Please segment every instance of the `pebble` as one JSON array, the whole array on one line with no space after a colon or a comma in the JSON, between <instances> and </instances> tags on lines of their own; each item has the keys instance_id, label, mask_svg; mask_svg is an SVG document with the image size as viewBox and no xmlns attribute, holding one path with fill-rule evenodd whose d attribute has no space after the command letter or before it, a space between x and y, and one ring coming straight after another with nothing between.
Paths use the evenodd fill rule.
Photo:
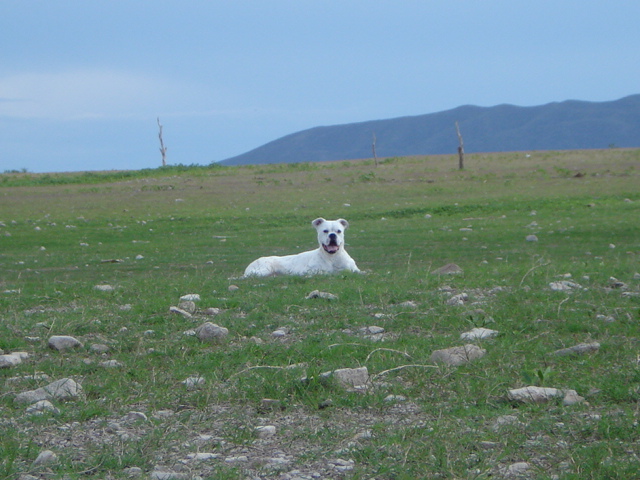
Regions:
<instances>
[{"instance_id":1,"label":"pebble","mask_svg":"<svg viewBox=\"0 0 640 480\"><path fill-rule=\"evenodd\" d=\"M271 437L275 435L277 430L275 426L271 425L266 425L264 426L258 426L254 429L256 433L259 438L266 438Z\"/></svg>"},{"instance_id":2,"label":"pebble","mask_svg":"<svg viewBox=\"0 0 640 480\"><path fill-rule=\"evenodd\" d=\"M13 353L0 355L0 368L8 368L21 364L22 360L28 358L28 353L24 352L15 352Z\"/></svg>"},{"instance_id":3,"label":"pebble","mask_svg":"<svg viewBox=\"0 0 640 480\"><path fill-rule=\"evenodd\" d=\"M170 312L184 316L186 318L192 318L192 314L188 312L187 311L175 306L171 306L169 309Z\"/></svg>"},{"instance_id":4,"label":"pebble","mask_svg":"<svg viewBox=\"0 0 640 480\"><path fill-rule=\"evenodd\" d=\"M463 269L455 263L449 263L437 269L432 271L431 274L436 275L454 275L463 273Z\"/></svg>"},{"instance_id":5,"label":"pebble","mask_svg":"<svg viewBox=\"0 0 640 480\"><path fill-rule=\"evenodd\" d=\"M471 331L465 332L460 335L461 340L474 340L491 338L496 336L500 333L495 330L484 328L473 328Z\"/></svg>"},{"instance_id":6,"label":"pebble","mask_svg":"<svg viewBox=\"0 0 640 480\"><path fill-rule=\"evenodd\" d=\"M187 312L192 315L196 312L196 306L195 302L188 300L184 300L179 303L178 308Z\"/></svg>"},{"instance_id":7,"label":"pebble","mask_svg":"<svg viewBox=\"0 0 640 480\"><path fill-rule=\"evenodd\" d=\"M318 290L315 290L311 292L304 298L309 299L313 299L318 298L330 300L337 300L338 296L335 295L327 292L322 292Z\"/></svg>"},{"instance_id":8,"label":"pebble","mask_svg":"<svg viewBox=\"0 0 640 480\"><path fill-rule=\"evenodd\" d=\"M82 386L69 378L63 378L63 379L55 381L44 387L18 394L14 399L14 403L29 404L33 404L39 401L44 400L58 399L59 400L71 400L79 397L82 393Z\"/></svg>"},{"instance_id":9,"label":"pebble","mask_svg":"<svg viewBox=\"0 0 640 480\"><path fill-rule=\"evenodd\" d=\"M367 387L370 381L367 367L360 367L358 368L348 368L338 369L331 372L326 372L320 375L320 376L325 378L332 377L341 385L348 388L362 389Z\"/></svg>"},{"instance_id":10,"label":"pebble","mask_svg":"<svg viewBox=\"0 0 640 480\"><path fill-rule=\"evenodd\" d=\"M71 336L61 335L56 335L49 338L48 343L49 348L59 351L69 350L71 349L84 347L80 341L75 338Z\"/></svg>"},{"instance_id":11,"label":"pebble","mask_svg":"<svg viewBox=\"0 0 640 480\"><path fill-rule=\"evenodd\" d=\"M124 366L125 365L117 360L112 360L114 359L105 361L99 363L99 366L106 368L119 368Z\"/></svg>"},{"instance_id":12,"label":"pebble","mask_svg":"<svg viewBox=\"0 0 640 480\"><path fill-rule=\"evenodd\" d=\"M469 300L468 294L466 293L461 293L456 295L455 295L448 299L446 302L447 305L456 306L460 306L462 305Z\"/></svg>"},{"instance_id":13,"label":"pebble","mask_svg":"<svg viewBox=\"0 0 640 480\"><path fill-rule=\"evenodd\" d=\"M536 235L530 234L532 235L527 235L525 239L528 242L538 242L538 238Z\"/></svg>"},{"instance_id":14,"label":"pebble","mask_svg":"<svg viewBox=\"0 0 640 480\"><path fill-rule=\"evenodd\" d=\"M597 352L601 345L597 342L593 342L591 343L582 343L571 347L558 350L551 354L558 356L563 356L576 355Z\"/></svg>"},{"instance_id":15,"label":"pebble","mask_svg":"<svg viewBox=\"0 0 640 480\"><path fill-rule=\"evenodd\" d=\"M109 351L109 347L107 345L103 344L93 344L88 348L93 352L99 354L103 354L108 352Z\"/></svg>"},{"instance_id":16,"label":"pebble","mask_svg":"<svg viewBox=\"0 0 640 480\"><path fill-rule=\"evenodd\" d=\"M187 294L180 297L180 301L190 301L194 302L202 300L199 294Z\"/></svg>"},{"instance_id":17,"label":"pebble","mask_svg":"<svg viewBox=\"0 0 640 480\"><path fill-rule=\"evenodd\" d=\"M462 365L483 357L487 351L473 344L465 344L467 345L434 351L431 356L431 360L434 362L444 363L449 365L456 366Z\"/></svg>"},{"instance_id":18,"label":"pebble","mask_svg":"<svg viewBox=\"0 0 640 480\"><path fill-rule=\"evenodd\" d=\"M228 329L215 324L210 322L205 322L197 328L195 330L197 337L202 341L214 342L219 341L223 339L228 336Z\"/></svg>"},{"instance_id":19,"label":"pebble","mask_svg":"<svg viewBox=\"0 0 640 480\"><path fill-rule=\"evenodd\" d=\"M206 381L204 377L198 376L196 377L190 377L183 381L181 383L185 385L188 390L194 390L198 388L199 386L204 385Z\"/></svg>"},{"instance_id":20,"label":"pebble","mask_svg":"<svg viewBox=\"0 0 640 480\"><path fill-rule=\"evenodd\" d=\"M563 390L555 388L531 386L509 390L508 397L510 400L525 403L545 403L560 397L564 397L563 403L566 405L572 405L583 402L584 398L578 395L575 390Z\"/></svg>"},{"instance_id":21,"label":"pebble","mask_svg":"<svg viewBox=\"0 0 640 480\"><path fill-rule=\"evenodd\" d=\"M554 291L571 291L582 288L580 285L574 282L564 280L562 281L549 283L549 287Z\"/></svg>"},{"instance_id":22,"label":"pebble","mask_svg":"<svg viewBox=\"0 0 640 480\"><path fill-rule=\"evenodd\" d=\"M60 414L60 410L53 405L50 401L46 400L41 400L31 405L26 409L26 413L30 414L41 415L46 412L52 413L56 415Z\"/></svg>"},{"instance_id":23,"label":"pebble","mask_svg":"<svg viewBox=\"0 0 640 480\"><path fill-rule=\"evenodd\" d=\"M103 285L95 285L94 288L96 290L104 292L110 292L115 290L115 288L111 285L105 284Z\"/></svg>"},{"instance_id":24,"label":"pebble","mask_svg":"<svg viewBox=\"0 0 640 480\"><path fill-rule=\"evenodd\" d=\"M57 463L58 459L56 454L50 450L45 450L40 452L36 459L34 460L33 465L49 465Z\"/></svg>"}]
</instances>

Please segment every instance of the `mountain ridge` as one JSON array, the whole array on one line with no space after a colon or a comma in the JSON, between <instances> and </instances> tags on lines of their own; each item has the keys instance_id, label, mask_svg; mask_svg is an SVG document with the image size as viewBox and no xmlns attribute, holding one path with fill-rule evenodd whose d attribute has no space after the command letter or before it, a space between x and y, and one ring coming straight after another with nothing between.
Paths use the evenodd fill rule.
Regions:
<instances>
[{"instance_id":1,"label":"mountain ridge","mask_svg":"<svg viewBox=\"0 0 640 480\"><path fill-rule=\"evenodd\" d=\"M615 147L640 147L640 93L612 101L596 102L568 100L527 107L505 104L486 107L464 105L440 112L336 125L314 127L284 136L247 152L221 161L222 165L312 162L372 158L372 135L376 135L376 152L378 157L456 153L458 145L455 122L459 123L465 146L465 151L469 153L513 151L585 149Z\"/></svg>"}]
</instances>

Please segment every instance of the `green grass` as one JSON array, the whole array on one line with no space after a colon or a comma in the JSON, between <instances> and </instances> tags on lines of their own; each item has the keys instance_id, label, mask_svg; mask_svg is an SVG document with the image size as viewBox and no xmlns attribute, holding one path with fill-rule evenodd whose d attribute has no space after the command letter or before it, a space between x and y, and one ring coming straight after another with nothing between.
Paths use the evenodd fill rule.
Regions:
<instances>
[{"instance_id":1,"label":"green grass","mask_svg":"<svg viewBox=\"0 0 640 480\"><path fill-rule=\"evenodd\" d=\"M15 173L0 175L0 314L0 346L5 352L26 351L31 356L19 366L0 371L0 478L16 478L21 473L40 474L44 470L31 464L41 450L52 449L60 462L46 469L56 478L127 478L125 468L140 467L146 476L155 466L208 478L270 478L297 469L303 476L318 472L326 478L500 478L511 463L529 462L531 478L633 478L640 469L640 435L637 428L640 385L638 326L640 313L639 150L609 150L468 155L465 170L459 172L455 156L391 158L376 167L372 161L236 167L175 167L144 171L43 175ZM365 273L313 277L239 278L248 262L262 255L289 254L315 248L311 219L347 217L349 252ZM41 371L53 380L70 376L83 385L84 398L56 405L61 414L30 415L12 401L15 394L47 384L27 377ZM479 342L488 352L481 360L459 367L433 366L429 356L434 350L462 344L459 333L482 326L500 331L499 337ZM515 406L506 400L507 390L531 384L574 389L587 401L567 408L560 403ZM318 375L339 368L361 366L378 377L368 392L350 392ZM199 308L221 308L219 316L187 318L168 312L187 293L200 293ZM184 333L208 320L229 328L229 338L220 344L206 344ZM85 347L64 354L47 349L47 339L53 334L74 335ZM593 340L602 344L598 353L575 357L551 357L552 351ZM463 267L463 276L432 276L431 271L451 261ZM566 278L583 286L572 293L551 291L549 283ZM374 325L385 328L383 343L368 339L359 329ZM276 424L277 436L258 440L253 427ZM447 306L448 292L469 294L466 306ZM192 391L181 384L189 376L203 376L207 383ZM337 294L337 301L304 298L315 289ZM214 452L220 458L199 462L186 460L194 452ZM353 460L353 469L341 472L329 465L337 459ZM259 405L264 398L279 400L281 408L261 412ZM496 428L496 420L507 415L517 416L517 423ZM626 293L609 287L613 276L627 285ZM93 354L92 344L108 344L108 354ZM119 360L124 366L110 369L99 365L104 360ZM130 411L144 412L148 421L126 419ZM280 340L270 334L281 326L289 332ZM114 285L112 293L94 290L97 284ZM231 464L224 459L245 455L249 461ZM405 402L386 401L388 395L403 395ZM279 455L287 460L281 465L268 462ZM528 234L537 234L538 242L524 241Z\"/></svg>"}]
</instances>

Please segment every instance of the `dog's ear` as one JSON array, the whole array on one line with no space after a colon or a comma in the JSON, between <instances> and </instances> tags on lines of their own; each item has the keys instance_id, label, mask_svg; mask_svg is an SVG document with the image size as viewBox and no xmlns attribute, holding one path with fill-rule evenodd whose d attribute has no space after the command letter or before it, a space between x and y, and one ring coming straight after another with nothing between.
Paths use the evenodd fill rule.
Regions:
<instances>
[{"instance_id":1,"label":"dog's ear","mask_svg":"<svg viewBox=\"0 0 640 480\"><path fill-rule=\"evenodd\" d=\"M344 229L347 229L349 225L349 224L347 220L341 218L337 221L342 225L343 225Z\"/></svg>"},{"instance_id":2,"label":"dog's ear","mask_svg":"<svg viewBox=\"0 0 640 480\"><path fill-rule=\"evenodd\" d=\"M312 226L316 228L320 225L326 221L325 219L320 217L312 221Z\"/></svg>"}]
</instances>

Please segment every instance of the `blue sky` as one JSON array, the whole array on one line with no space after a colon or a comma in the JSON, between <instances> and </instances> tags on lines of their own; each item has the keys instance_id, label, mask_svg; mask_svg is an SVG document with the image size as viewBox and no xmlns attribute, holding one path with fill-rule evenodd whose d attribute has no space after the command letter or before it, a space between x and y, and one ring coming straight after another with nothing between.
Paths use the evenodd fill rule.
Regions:
<instances>
[{"instance_id":1,"label":"blue sky","mask_svg":"<svg viewBox=\"0 0 640 480\"><path fill-rule=\"evenodd\" d=\"M611 1L425 0L211 0L207 1L85 0L1 0L0 5L0 170L23 169L34 172L154 168L161 164L156 117L162 122L168 163L207 164L245 152L284 135L312 127L437 112L467 104L490 106L505 103L528 106L566 100L609 101L640 92L640 2L634 0Z\"/></svg>"}]
</instances>

